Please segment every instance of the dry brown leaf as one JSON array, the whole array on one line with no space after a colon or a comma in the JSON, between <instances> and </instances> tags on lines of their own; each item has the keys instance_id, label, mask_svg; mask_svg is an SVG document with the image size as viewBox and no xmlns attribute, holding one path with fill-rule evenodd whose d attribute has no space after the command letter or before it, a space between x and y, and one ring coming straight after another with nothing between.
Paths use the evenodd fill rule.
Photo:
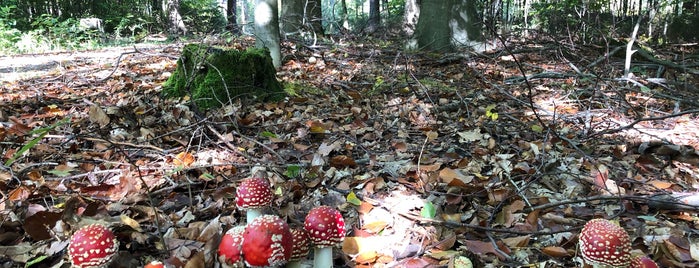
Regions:
<instances>
[{"instance_id":1,"label":"dry brown leaf","mask_svg":"<svg viewBox=\"0 0 699 268\"><path fill-rule=\"evenodd\" d=\"M543 247L542 252L545 254L552 257L559 258L565 257L569 257L569 255L566 249L561 247L555 246L554 246Z\"/></svg>"},{"instance_id":2,"label":"dry brown leaf","mask_svg":"<svg viewBox=\"0 0 699 268\"><path fill-rule=\"evenodd\" d=\"M104 128L107 124L109 124L110 120L108 116L105 111L95 104L94 104L92 105L91 105L88 113L90 122L98 124L100 128Z\"/></svg>"},{"instance_id":3,"label":"dry brown leaf","mask_svg":"<svg viewBox=\"0 0 699 268\"><path fill-rule=\"evenodd\" d=\"M387 225L387 222L383 221L375 221L373 222L372 222L365 224L362 226L365 231L372 233L378 233L382 231Z\"/></svg>"}]
</instances>

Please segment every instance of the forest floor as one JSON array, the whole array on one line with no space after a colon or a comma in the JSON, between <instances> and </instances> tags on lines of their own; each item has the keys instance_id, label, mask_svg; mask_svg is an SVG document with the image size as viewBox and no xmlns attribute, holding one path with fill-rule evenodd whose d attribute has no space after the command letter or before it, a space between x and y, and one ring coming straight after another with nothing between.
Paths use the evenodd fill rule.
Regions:
<instances>
[{"instance_id":1,"label":"forest floor","mask_svg":"<svg viewBox=\"0 0 699 268\"><path fill-rule=\"evenodd\" d=\"M335 267L470 267L582 267L577 248L578 235L584 223L594 218L611 218L630 233L635 254L647 254L665 267L696 267L699 262L699 205L695 199L699 186L699 84L697 46L665 46L654 51L653 58L637 54L633 58L633 76L623 79L624 51L614 47L578 46L545 40L527 41L511 38L507 46L482 53L441 54L404 52L399 40L335 37L333 41L312 47L286 41L283 45L285 60L278 74L291 96L273 104L237 99L209 113L195 113L187 99L163 99L160 88L174 70L182 45L142 46L97 51L9 57L0 57L0 263L5 267L67 267L66 250L70 234L82 225L97 222L111 227L120 242L119 255L110 267L139 267L156 258L176 267L219 267L213 259L222 233L232 226L244 224L244 214L235 208L235 186L256 166L263 167L277 194L270 212L298 227L311 207L330 205L341 211L346 220L347 238L335 251ZM223 45L240 49L254 42L246 37Z\"/></svg>"}]
</instances>

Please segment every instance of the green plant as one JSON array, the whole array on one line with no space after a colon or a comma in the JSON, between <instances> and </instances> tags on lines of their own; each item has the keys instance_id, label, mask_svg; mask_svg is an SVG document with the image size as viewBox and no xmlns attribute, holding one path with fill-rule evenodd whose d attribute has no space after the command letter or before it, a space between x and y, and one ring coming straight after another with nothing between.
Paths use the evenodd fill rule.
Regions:
<instances>
[{"instance_id":1,"label":"green plant","mask_svg":"<svg viewBox=\"0 0 699 268\"><path fill-rule=\"evenodd\" d=\"M225 28L227 22L225 17L215 0L183 0L180 5L180 11L185 23L192 32L205 33L215 33L222 32Z\"/></svg>"},{"instance_id":2,"label":"green plant","mask_svg":"<svg viewBox=\"0 0 699 268\"><path fill-rule=\"evenodd\" d=\"M15 5L8 6L0 7L0 54L8 54L16 51L15 44L20 40L21 36L21 32L15 28L16 21L11 18L11 14L13 9L17 9Z\"/></svg>"}]
</instances>

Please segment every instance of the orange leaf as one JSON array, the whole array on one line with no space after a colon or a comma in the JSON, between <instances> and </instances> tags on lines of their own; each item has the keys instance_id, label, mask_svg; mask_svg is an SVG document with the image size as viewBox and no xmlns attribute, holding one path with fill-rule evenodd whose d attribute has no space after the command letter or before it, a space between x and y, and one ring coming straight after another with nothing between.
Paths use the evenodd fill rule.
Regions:
<instances>
[{"instance_id":1,"label":"orange leaf","mask_svg":"<svg viewBox=\"0 0 699 268\"><path fill-rule=\"evenodd\" d=\"M555 246L551 246L547 247L544 247L542 250L543 253L549 256L559 258L564 257L568 257L569 255L567 251L564 248Z\"/></svg>"},{"instance_id":2,"label":"orange leaf","mask_svg":"<svg viewBox=\"0 0 699 268\"><path fill-rule=\"evenodd\" d=\"M668 182L657 180L652 180L654 181L649 181L648 183L655 187L659 189L665 189L670 188L673 184Z\"/></svg>"},{"instance_id":3,"label":"orange leaf","mask_svg":"<svg viewBox=\"0 0 699 268\"><path fill-rule=\"evenodd\" d=\"M189 167L195 160L194 156L191 154L187 152L182 152L178 154L177 154L173 160L174 165L180 166Z\"/></svg>"},{"instance_id":4,"label":"orange leaf","mask_svg":"<svg viewBox=\"0 0 699 268\"><path fill-rule=\"evenodd\" d=\"M357 165L353 158L347 156L341 155L337 155L339 156L335 156L330 159L330 165L337 168L350 167L356 167Z\"/></svg>"}]
</instances>

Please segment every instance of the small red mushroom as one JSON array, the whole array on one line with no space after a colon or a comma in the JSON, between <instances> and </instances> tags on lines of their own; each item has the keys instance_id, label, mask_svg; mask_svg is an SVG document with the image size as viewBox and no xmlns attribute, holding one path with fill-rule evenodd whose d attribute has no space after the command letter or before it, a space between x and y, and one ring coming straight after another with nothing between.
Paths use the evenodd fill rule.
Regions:
<instances>
[{"instance_id":1,"label":"small red mushroom","mask_svg":"<svg viewBox=\"0 0 699 268\"><path fill-rule=\"evenodd\" d=\"M236 189L236 204L239 209L247 209L246 213L247 223L250 224L253 220L261 215L261 209L271 204L273 200L274 195L269 183L265 178L259 177L252 177L241 182L241 183Z\"/></svg>"},{"instance_id":2,"label":"small red mushroom","mask_svg":"<svg viewBox=\"0 0 699 268\"><path fill-rule=\"evenodd\" d=\"M292 236L292 251L290 260L288 264L287 263L287 268L292 268L301 267L301 262L306 258L310 251L310 241L307 232L302 228L292 228L290 232Z\"/></svg>"},{"instance_id":3,"label":"small red mushroom","mask_svg":"<svg viewBox=\"0 0 699 268\"><path fill-rule=\"evenodd\" d=\"M277 216L273 215L264 215L254 219L251 223L246 226L243 236L242 254L247 265L255 267L279 266L286 263L291 258L292 244L292 237L287 223Z\"/></svg>"},{"instance_id":4,"label":"small red mushroom","mask_svg":"<svg viewBox=\"0 0 699 268\"><path fill-rule=\"evenodd\" d=\"M620 226L606 219L594 219L586 223L580 234L579 241L579 245L582 257L586 263L596 266L627 267L631 261L631 242L628 233Z\"/></svg>"},{"instance_id":5,"label":"small red mushroom","mask_svg":"<svg viewBox=\"0 0 699 268\"><path fill-rule=\"evenodd\" d=\"M314 255L314 267L320 267L327 268L332 267L332 247L342 242L345 236L344 221L341 213L335 209L328 206L322 206L311 209L305 219L304 227L308 234L311 241L315 244Z\"/></svg>"},{"instance_id":6,"label":"small red mushroom","mask_svg":"<svg viewBox=\"0 0 699 268\"><path fill-rule=\"evenodd\" d=\"M245 230L245 226L237 226L228 230L223 236L219 245L218 250L218 259L222 266L226 268L237 267L243 267L243 259L241 255L243 239L243 234Z\"/></svg>"},{"instance_id":7,"label":"small red mushroom","mask_svg":"<svg viewBox=\"0 0 699 268\"><path fill-rule=\"evenodd\" d=\"M81 228L74 233L70 241L68 252L73 267L85 268L90 267L99 267L106 266L112 259L117 252L119 247L119 243L112 232L105 226L98 224L92 224Z\"/></svg>"},{"instance_id":8,"label":"small red mushroom","mask_svg":"<svg viewBox=\"0 0 699 268\"><path fill-rule=\"evenodd\" d=\"M632 268L658 268L658 265L650 258L646 256L642 255L632 258L631 263L629 267Z\"/></svg>"}]
</instances>

